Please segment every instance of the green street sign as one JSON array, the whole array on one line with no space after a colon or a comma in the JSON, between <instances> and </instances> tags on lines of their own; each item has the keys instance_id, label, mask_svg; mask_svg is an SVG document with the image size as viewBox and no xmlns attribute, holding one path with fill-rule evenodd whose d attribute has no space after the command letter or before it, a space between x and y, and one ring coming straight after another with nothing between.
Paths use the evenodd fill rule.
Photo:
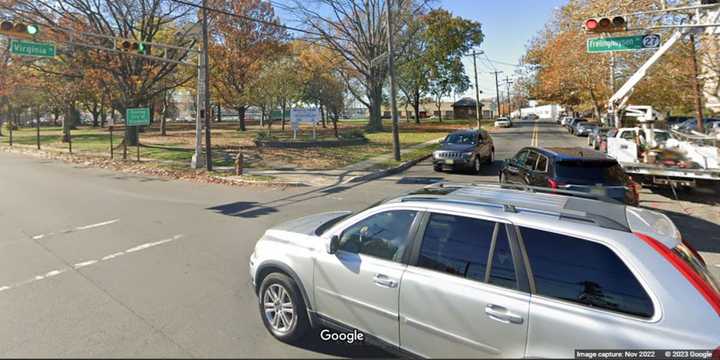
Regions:
<instances>
[{"instance_id":1,"label":"green street sign","mask_svg":"<svg viewBox=\"0 0 720 360\"><path fill-rule=\"evenodd\" d=\"M661 39L659 34L650 34L644 35L618 37L592 38L587 40L587 53L598 53L618 51L634 51L652 48L658 48L661 44Z\"/></svg>"},{"instance_id":2,"label":"green street sign","mask_svg":"<svg viewBox=\"0 0 720 360\"><path fill-rule=\"evenodd\" d=\"M54 44L50 43L39 43L30 41L18 40L12 39L10 48L11 54L18 55L41 57L54 57L56 54L56 49Z\"/></svg>"},{"instance_id":3,"label":"green street sign","mask_svg":"<svg viewBox=\"0 0 720 360\"><path fill-rule=\"evenodd\" d=\"M126 122L127 126L145 126L149 125L150 119L150 113L149 108L128 108L126 111Z\"/></svg>"}]
</instances>

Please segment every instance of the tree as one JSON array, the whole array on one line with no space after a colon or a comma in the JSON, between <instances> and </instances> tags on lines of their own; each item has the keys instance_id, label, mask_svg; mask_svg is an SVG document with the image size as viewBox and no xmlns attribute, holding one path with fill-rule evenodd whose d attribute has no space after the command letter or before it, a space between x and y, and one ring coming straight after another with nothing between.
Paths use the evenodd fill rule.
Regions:
<instances>
[{"instance_id":1,"label":"tree","mask_svg":"<svg viewBox=\"0 0 720 360\"><path fill-rule=\"evenodd\" d=\"M462 63L462 57L474 47L478 46L483 42L484 37L480 23L454 16L449 11L442 9L435 9L414 21L409 27L419 34L409 39L407 48L409 52L407 59L400 67L400 88L407 100L414 108L416 123L419 123L419 108L422 97L428 92L432 94L439 109L442 98L454 92L459 93L466 91L470 83Z\"/></svg>"},{"instance_id":2,"label":"tree","mask_svg":"<svg viewBox=\"0 0 720 360\"><path fill-rule=\"evenodd\" d=\"M294 0L295 5L292 10L302 16L304 22L315 35L309 35L321 41L323 45L332 49L344 59L343 70L340 74L355 98L368 108L370 116L367 129L371 131L382 131L381 109L384 83L387 73L387 60L383 56L387 54L386 0ZM407 25L412 17L424 9L426 1L408 0L393 0L398 13L392 15L397 24L393 27L397 39L402 39L406 41L412 37L404 35L409 29ZM407 43L396 43L395 56L400 60ZM355 91L358 85L362 91Z\"/></svg>"},{"instance_id":3,"label":"tree","mask_svg":"<svg viewBox=\"0 0 720 360\"><path fill-rule=\"evenodd\" d=\"M209 49L214 76L212 84L219 102L224 106L235 109L238 113L240 130L246 131L245 113L251 101L250 84L256 83L261 70L266 63L287 53L287 47L283 44L288 35L283 29L271 24L279 24L279 20L275 14L270 2L255 0L215 0L212 5L228 12L240 15L245 18L240 18L218 13L213 14L213 40ZM251 21L246 18L253 18L261 21Z\"/></svg>"},{"instance_id":4,"label":"tree","mask_svg":"<svg viewBox=\"0 0 720 360\"><path fill-rule=\"evenodd\" d=\"M192 23L196 14L195 7L169 0L17 0L14 9L28 16L45 28L50 28L50 24L67 30L54 32L55 41L66 43L70 41L89 44L94 46L114 48L114 38L125 38L147 43L154 42L161 31L170 26L180 29L171 37L164 39L171 45L186 49L192 47L195 42ZM62 62L76 67L97 69L107 72L118 86L119 98L113 101L115 107L123 114L128 107L145 106L157 95L170 88L175 88L191 78L169 81L164 81L179 67L177 63L157 61L121 53L120 54L78 46L73 51L61 52L57 58ZM162 53L168 60L181 61L188 59L191 50L167 49L154 49L153 45L145 44L146 53L158 55ZM137 127L127 127L124 141L129 145L137 144ZM104 35L108 38L87 36L82 32L88 32Z\"/></svg>"}]
</instances>

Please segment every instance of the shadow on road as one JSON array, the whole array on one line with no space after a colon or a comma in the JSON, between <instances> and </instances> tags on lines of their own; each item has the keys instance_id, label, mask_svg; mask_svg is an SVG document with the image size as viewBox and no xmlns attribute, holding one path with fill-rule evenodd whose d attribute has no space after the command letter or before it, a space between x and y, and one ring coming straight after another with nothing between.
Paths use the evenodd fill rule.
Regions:
<instances>
[{"instance_id":1,"label":"shadow on road","mask_svg":"<svg viewBox=\"0 0 720 360\"><path fill-rule=\"evenodd\" d=\"M715 206L720 205L720 186L712 186L704 185L690 191L686 190L677 190L677 195L679 200ZM674 196L672 190L668 187L656 187L654 188L649 188L649 190L658 195L660 195L668 199L668 201L674 201Z\"/></svg>"},{"instance_id":2,"label":"shadow on road","mask_svg":"<svg viewBox=\"0 0 720 360\"><path fill-rule=\"evenodd\" d=\"M296 346L303 349L336 357L359 358L395 358L396 356L387 352L376 346L362 342L350 344L342 342L324 341L321 339L320 332L323 329L312 329Z\"/></svg>"},{"instance_id":3,"label":"shadow on road","mask_svg":"<svg viewBox=\"0 0 720 360\"><path fill-rule=\"evenodd\" d=\"M233 216L247 218L255 218L264 215L277 212L278 210L272 207L265 207L256 202L245 202L241 201L239 202L235 202L208 208L206 210L212 210L220 214L228 216Z\"/></svg>"}]
</instances>

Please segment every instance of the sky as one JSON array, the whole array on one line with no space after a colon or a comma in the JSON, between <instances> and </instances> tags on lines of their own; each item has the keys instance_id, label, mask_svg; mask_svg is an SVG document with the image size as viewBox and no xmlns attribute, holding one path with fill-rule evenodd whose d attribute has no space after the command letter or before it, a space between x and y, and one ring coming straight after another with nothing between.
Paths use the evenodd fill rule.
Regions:
<instances>
[{"instance_id":1,"label":"sky","mask_svg":"<svg viewBox=\"0 0 720 360\"><path fill-rule=\"evenodd\" d=\"M506 75L512 77L515 67L510 64L518 64L525 52L526 46L536 33L542 29L555 8L564 4L568 0L436 0L431 6L445 8L455 15L481 22L485 37L485 41L477 48L484 51L486 55L478 57L478 81L482 98L492 97L496 95L494 74L488 73L495 70L504 71L497 76L504 81ZM464 61L466 72L473 84L470 90L461 96L474 96L474 78L472 57L467 57ZM290 25L301 26L296 20L292 13L276 8L279 16ZM271 0L271 3L280 4L289 0ZM506 93L506 88L501 88L501 93ZM449 100L455 100L452 96Z\"/></svg>"},{"instance_id":2,"label":"sky","mask_svg":"<svg viewBox=\"0 0 720 360\"><path fill-rule=\"evenodd\" d=\"M479 87L482 92L481 98L494 97L496 93L494 74L488 73L496 69L504 72L498 75L499 79L504 80L506 75L512 77L515 67L505 64L518 64L525 52L526 46L536 33L541 30L549 19L554 8L563 5L567 0L441 0L438 5L450 11L456 16L460 16L480 22L486 38L478 50L483 50L488 57L478 56L478 69ZM469 77L473 79L473 64L472 57L467 57L464 62ZM473 88L464 95L474 96L474 81ZM501 93L505 93L505 89L501 89ZM488 63L487 59L493 60Z\"/></svg>"}]
</instances>

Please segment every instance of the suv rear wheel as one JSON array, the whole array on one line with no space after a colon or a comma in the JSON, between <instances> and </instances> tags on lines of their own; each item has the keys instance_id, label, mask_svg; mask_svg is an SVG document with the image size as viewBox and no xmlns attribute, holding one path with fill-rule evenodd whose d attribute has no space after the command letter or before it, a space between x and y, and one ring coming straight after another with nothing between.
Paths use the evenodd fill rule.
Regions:
<instances>
[{"instance_id":1,"label":"suv rear wheel","mask_svg":"<svg viewBox=\"0 0 720 360\"><path fill-rule=\"evenodd\" d=\"M259 301L259 307L263 323L269 332L276 338L285 342L291 343L301 338L310 327L307 313L307 309L300 291L294 281L286 275L281 273L272 273L265 277L260 288Z\"/></svg>"}]
</instances>

